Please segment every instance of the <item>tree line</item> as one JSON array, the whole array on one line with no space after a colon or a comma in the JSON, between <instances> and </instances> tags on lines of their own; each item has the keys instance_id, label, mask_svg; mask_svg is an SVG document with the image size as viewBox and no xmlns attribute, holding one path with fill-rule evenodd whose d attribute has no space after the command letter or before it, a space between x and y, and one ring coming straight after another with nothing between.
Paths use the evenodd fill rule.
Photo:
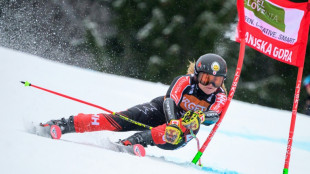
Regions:
<instances>
[{"instance_id":1,"label":"tree line","mask_svg":"<svg viewBox=\"0 0 310 174\"><path fill-rule=\"evenodd\" d=\"M181 0L69 0L62 1L17 0L13 1L0 1L0 45L24 51L47 58L90 69L166 84L170 84L174 77L186 73L188 62L197 60L204 53L215 53L220 55L226 60L228 67L228 75L225 84L229 91L238 61L239 49L239 44L233 41L237 18L236 0L199 0L195 1ZM246 46L244 63L240 79L234 99L280 109L291 110L293 102L297 72L297 68L274 60ZM309 51L308 45L304 71L304 76L310 74ZM302 87L300 98L299 112L302 111L306 94ZM305 2L305 0L294 0L298 2Z\"/></svg>"}]
</instances>

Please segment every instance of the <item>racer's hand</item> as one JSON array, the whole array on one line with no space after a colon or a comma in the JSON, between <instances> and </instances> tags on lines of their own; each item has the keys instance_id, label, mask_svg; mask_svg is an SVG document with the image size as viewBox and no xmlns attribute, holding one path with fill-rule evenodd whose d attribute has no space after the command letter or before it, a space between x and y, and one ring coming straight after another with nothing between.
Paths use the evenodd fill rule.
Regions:
<instances>
[{"instance_id":1,"label":"racer's hand","mask_svg":"<svg viewBox=\"0 0 310 174\"><path fill-rule=\"evenodd\" d=\"M195 130L199 129L201 123L204 122L205 118L205 116L204 112L203 112L199 110L195 111L190 110L188 111L183 115L182 120L182 125L186 128L194 131Z\"/></svg>"},{"instance_id":2,"label":"racer's hand","mask_svg":"<svg viewBox=\"0 0 310 174\"><path fill-rule=\"evenodd\" d=\"M178 120L171 120L169 124L166 126L164 138L166 142L171 144L176 145L183 141L183 133L181 129L178 125L180 125L180 121Z\"/></svg>"}]
</instances>

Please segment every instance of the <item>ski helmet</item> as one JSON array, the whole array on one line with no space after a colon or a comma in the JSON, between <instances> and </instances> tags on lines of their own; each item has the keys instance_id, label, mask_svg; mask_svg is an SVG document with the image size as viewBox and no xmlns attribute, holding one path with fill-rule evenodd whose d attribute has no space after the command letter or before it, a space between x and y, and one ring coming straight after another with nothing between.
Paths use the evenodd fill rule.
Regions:
<instances>
[{"instance_id":1,"label":"ski helmet","mask_svg":"<svg viewBox=\"0 0 310 174\"><path fill-rule=\"evenodd\" d=\"M227 67L226 62L222 57L216 54L209 54L211 53L203 55L197 60L194 70L195 68L194 74L197 80L199 72L204 72L211 75L218 76L224 76L222 77L226 78L227 71Z\"/></svg>"}]
</instances>

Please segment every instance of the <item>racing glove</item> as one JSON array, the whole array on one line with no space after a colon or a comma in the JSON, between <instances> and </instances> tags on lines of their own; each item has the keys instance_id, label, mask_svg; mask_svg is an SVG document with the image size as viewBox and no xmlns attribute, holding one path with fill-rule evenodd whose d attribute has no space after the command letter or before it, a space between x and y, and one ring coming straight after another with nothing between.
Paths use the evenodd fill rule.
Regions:
<instances>
[{"instance_id":1,"label":"racing glove","mask_svg":"<svg viewBox=\"0 0 310 174\"><path fill-rule=\"evenodd\" d=\"M183 115L182 120L182 125L186 128L190 130L194 130L192 131L199 129L201 123L205 121L205 113L199 110L195 111L190 110L188 111Z\"/></svg>"},{"instance_id":2,"label":"racing glove","mask_svg":"<svg viewBox=\"0 0 310 174\"><path fill-rule=\"evenodd\" d=\"M184 138L183 137L183 133L180 127L180 121L178 120L171 120L169 124L166 126L165 131L164 138L166 142L171 144L176 145L182 142Z\"/></svg>"}]
</instances>

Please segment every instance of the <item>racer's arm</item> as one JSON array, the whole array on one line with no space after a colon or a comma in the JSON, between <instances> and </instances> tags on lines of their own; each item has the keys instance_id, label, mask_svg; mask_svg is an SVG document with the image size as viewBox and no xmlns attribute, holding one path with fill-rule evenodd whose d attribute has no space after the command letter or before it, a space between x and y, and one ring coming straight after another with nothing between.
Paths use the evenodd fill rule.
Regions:
<instances>
[{"instance_id":1,"label":"racer's arm","mask_svg":"<svg viewBox=\"0 0 310 174\"><path fill-rule=\"evenodd\" d=\"M227 95L226 97L225 93L217 93L216 96L215 103L214 103L210 106L209 110L204 112L205 116L205 120L202 124L206 125L207 126L211 125L215 123L219 120L220 115L224 107L227 100Z\"/></svg>"},{"instance_id":2,"label":"racer's arm","mask_svg":"<svg viewBox=\"0 0 310 174\"><path fill-rule=\"evenodd\" d=\"M165 142L176 145L184 141L184 137L183 135L186 129L181 125L181 119L177 119L176 110L176 105L173 99L171 98L167 98L164 100L163 107L166 120L166 124L164 138Z\"/></svg>"},{"instance_id":3,"label":"racer's arm","mask_svg":"<svg viewBox=\"0 0 310 174\"><path fill-rule=\"evenodd\" d=\"M168 124L171 120L178 119L179 119L176 113L177 113L177 107L181 101L183 96L183 93L187 87L191 85L191 76L187 75L185 76L179 76L174 79L169 88L166 94L165 99L163 105L166 121Z\"/></svg>"},{"instance_id":4,"label":"racer's arm","mask_svg":"<svg viewBox=\"0 0 310 174\"><path fill-rule=\"evenodd\" d=\"M167 143L173 144L175 145L180 143L185 140L184 139L183 133L187 130L186 129L182 124L182 120L177 116L177 106L182 99L183 95L183 93L188 86L190 86L191 81L191 77L187 75L188 76L180 76L174 79L168 90L163 104L163 108L166 120L166 124L164 138Z\"/></svg>"},{"instance_id":5,"label":"racer's arm","mask_svg":"<svg viewBox=\"0 0 310 174\"><path fill-rule=\"evenodd\" d=\"M173 120L177 119L176 112L177 112L176 107L176 105L173 99L171 98L167 98L164 100L163 107L164 112L165 116L167 125L171 120Z\"/></svg>"}]
</instances>

